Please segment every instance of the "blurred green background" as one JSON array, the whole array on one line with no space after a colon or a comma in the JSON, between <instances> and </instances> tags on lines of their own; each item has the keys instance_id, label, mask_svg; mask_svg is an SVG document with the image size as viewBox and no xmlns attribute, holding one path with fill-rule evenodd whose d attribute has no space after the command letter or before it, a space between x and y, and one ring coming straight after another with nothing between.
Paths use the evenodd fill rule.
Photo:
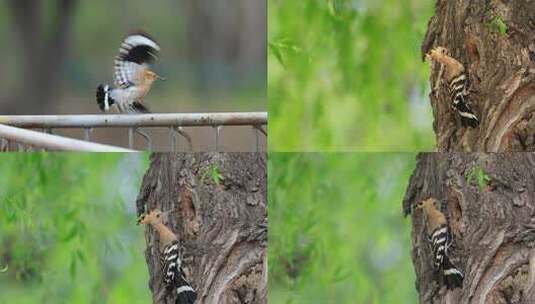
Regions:
<instances>
[{"instance_id":1,"label":"blurred green background","mask_svg":"<svg viewBox=\"0 0 535 304\"><path fill-rule=\"evenodd\" d=\"M148 272L144 257L145 241L143 228L136 225L135 201L143 175L148 166L148 154L57 154L34 153L30 154L4 154L0 156L0 236L0 303L150 303L151 299L148 283Z\"/></svg>"},{"instance_id":2,"label":"blurred green background","mask_svg":"<svg viewBox=\"0 0 535 304\"><path fill-rule=\"evenodd\" d=\"M267 54L266 31L267 6L265 1L236 0L113 0L0 0L0 102L0 114L78 114L99 113L95 100L95 88L100 83L112 83L113 61L125 36L134 30L143 29L152 35L162 47L160 59L153 69L168 79L164 82L157 82L146 99L147 106L154 112L235 111L266 110L266 58Z\"/></svg>"},{"instance_id":3,"label":"blurred green background","mask_svg":"<svg viewBox=\"0 0 535 304\"><path fill-rule=\"evenodd\" d=\"M434 150L434 140L431 109L427 96L430 89L428 82L429 66L422 62L420 47L430 18L434 11L434 1L420 0L323 0L297 1L271 0L268 9L268 79L270 131L269 143L271 151L409 151Z\"/></svg>"},{"instance_id":4,"label":"blurred green background","mask_svg":"<svg viewBox=\"0 0 535 304\"><path fill-rule=\"evenodd\" d=\"M271 153L269 159L268 183L269 190L269 300L273 303L417 303L415 276L411 260L410 220L403 217L401 203L409 178L415 166L415 155L406 153L300 153Z\"/></svg>"}]
</instances>

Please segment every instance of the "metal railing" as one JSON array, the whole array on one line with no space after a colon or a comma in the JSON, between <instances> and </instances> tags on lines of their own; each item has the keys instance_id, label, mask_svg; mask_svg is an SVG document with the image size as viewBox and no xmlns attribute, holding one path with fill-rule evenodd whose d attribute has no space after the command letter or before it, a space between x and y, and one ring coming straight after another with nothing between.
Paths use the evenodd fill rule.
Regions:
<instances>
[{"instance_id":1,"label":"metal railing","mask_svg":"<svg viewBox=\"0 0 535 304\"><path fill-rule=\"evenodd\" d=\"M135 152L135 150L126 149L117 147L73 139L55 135L32 131L0 124L0 151L7 150L10 141L16 142L19 150L23 150L24 145L48 150L71 151L98 152Z\"/></svg>"},{"instance_id":2,"label":"metal railing","mask_svg":"<svg viewBox=\"0 0 535 304\"><path fill-rule=\"evenodd\" d=\"M194 138L189 134L188 129L202 127L210 127L213 133L211 149L219 152L222 128L241 127L248 127L252 130L251 145L253 151L260 151L267 146L267 112L242 112L240 113L177 113L155 114L123 115L28 115L0 116L0 124L7 125L4 132L0 132L0 137L3 141L1 146L6 146L4 141L8 140L7 147L10 147L9 142L19 143L15 146L20 150L22 144L37 148L67 150L72 150L65 146L55 146L50 144L55 141L60 142L59 136L51 137L59 129L83 129L83 140L77 140L77 143L71 142L72 146L82 143L91 144L93 130L100 128L127 128L128 150L134 149L134 135L139 134L145 141L147 150L152 150L153 136L145 132L146 129L157 128L164 128L168 130L168 151L176 152L179 138L183 138L188 144L188 150L192 151ZM42 132L23 130L33 134L13 130L17 128L34 129ZM110 149L122 149L124 148L101 145ZM84 151L95 151L86 146L83 146ZM15 127L10 130L8 126ZM67 140L75 140L63 137ZM204 135L202 140L206 141Z\"/></svg>"}]
</instances>

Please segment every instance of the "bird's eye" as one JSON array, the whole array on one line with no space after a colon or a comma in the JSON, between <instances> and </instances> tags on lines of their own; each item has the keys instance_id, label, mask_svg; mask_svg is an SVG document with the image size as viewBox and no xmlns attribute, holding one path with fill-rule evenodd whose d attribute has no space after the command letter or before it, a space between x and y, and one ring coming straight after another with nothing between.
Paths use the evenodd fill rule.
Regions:
<instances>
[{"instance_id":1,"label":"bird's eye","mask_svg":"<svg viewBox=\"0 0 535 304\"><path fill-rule=\"evenodd\" d=\"M160 214L157 214L157 218L161 217L160 216Z\"/></svg>"}]
</instances>

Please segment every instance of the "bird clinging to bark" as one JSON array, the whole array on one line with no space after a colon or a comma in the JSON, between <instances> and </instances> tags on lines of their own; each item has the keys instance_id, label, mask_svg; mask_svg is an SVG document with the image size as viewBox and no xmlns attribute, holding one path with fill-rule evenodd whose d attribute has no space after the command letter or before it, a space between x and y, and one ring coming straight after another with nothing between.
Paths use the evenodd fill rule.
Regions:
<instances>
[{"instance_id":1,"label":"bird clinging to bark","mask_svg":"<svg viewBox=\"0 0 535 304\"><path fill-rule=\"evenodd\" d=\"M149 65L155 61L160 50L159 45L148 34L141 32L137 32L127 36L124 40L115 59L115 78L114 87L107 85L99 85L96 92L97 103L102 111L107 112L113 104L120 113L148 113L149 111L143 104L143 99L149 91L153 83L157 79L164 79L149 69Z\"/></svg>"},{"instance_id":2,"label":"bird clinging to bark","mask_svg":"<svg viewBox=\"0 0 535 304\"><path fill-rule=\"evenodd\" d=\"M152 225L159 235L159 249L163 266L164 279L164 283L169 293L176 291L176 304L193 304L195 301L197 296L196 292L190 284L186 281L182 266L182 261L179 255L179 242L177 237L168 227L163 224L163 215L161 211L157 210L152 210L147 214L141 215L138 221L138 224Z\"/></svg>"},{"instance_id":3,"label":"bird clinging to bark","mask_svg":"<svg viewBox=\"0 0 535 304\"><path fill-rule=\"evenodd\" d=\"M433 263L437 271L441 271L445 282L448 289L454 289L462 286L463 278L463 273L455 266L451 262L448 255L448 249L452 241L450 230L445 215L436 207L437 200L433 198L430 198L419 202L416 206L416 210L420 209L424 211L428 238L430 240L433 252Z\"/></svg>"},{"instance_id":4,"label":"bird clinging to bark","mask_svg":"<svg viewBox=\"0 0 535 304\"><path fill-rule=\"evenodd\" d=\"M479 125L479 121L476 115L474 114L469 105L465 100L465 98L468 94L468 78L464 66L457 60L449 56L446 48L442 47L436 47L427 54L426 53L426 58L431 61L438 62L441 66L439 77L439 81L443 71L449 87L450 98L452 99L452 108L454 108L460 116L462 124L474 128Z\"/></svg>"}]
</instances>

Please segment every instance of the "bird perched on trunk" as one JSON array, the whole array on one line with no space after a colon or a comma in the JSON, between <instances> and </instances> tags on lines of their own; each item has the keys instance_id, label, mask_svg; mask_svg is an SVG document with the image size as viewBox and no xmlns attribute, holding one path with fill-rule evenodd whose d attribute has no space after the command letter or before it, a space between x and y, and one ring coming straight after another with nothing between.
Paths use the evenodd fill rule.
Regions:
<instances>
[{"instance_id":1,"label":"bird perched on trunk","mask_svg":"<svg viewBox=\"0 0 535 304\"><path fill-rule=\"evenodd\" d=\"M465 100L465 98L468 94L468 78L464 66L457 60L449 56L446 48L442 47L437 47L430 51L426 56L427 59L441 64L441 67L439 75L439 81L444 71L444 77L448 83L450 96L452 100L452 108L456 110L459 115L464 126L469 126L473 128L477 127L480 124L478 119L471 109L469 105Z\"/></svg>"},{"instance_id":2,"label":"bird perched on trunk","mask_svg":"<svg viewBox=\"0 0 535 304\"><path fill-rule=\"evenodd\" d=\"M196 292L186 280L182 267L182 262L179 256L179 244L177 236L166 226L163 223L163 219L162 212L158 210L152 210L147 214L141 215L138 221L138 224L152 225L159 235L159 249L163 266L164 279L163 277L166 288L169 292L176 291L177 298L175 302L177 304L193 304L195 301L197 296Z\"/></svg>"},{"instance_id":3,"label":"bird perched on trunk","mask_svg":"<svg viewBox=\"0 0 535 304\"><path fill-rule=\"evenodd\" d=\"M128 35L124 40L115 59L115 80L114 87L102 84L98 86L96 93L97 104L102 111L107 112L113 104L120 113L148 113L149 111L143 104L143 99L150 90L153 83L156 79L164 79L149 69L149 65L155 61L160 50L159 45L148 34L141 32Z\"/></svg>"},{"instance_id":4,"label":"bird perched on trunk","mask_svg":"<svg viewBox=\"0 0 535 304\"><path fill-rule=\"evenodd\" d=\"M431 243L433 251L433 263L437 271L441 271L445 282L448 289L454 289L462 286L463 278L462 272L455 266L451 262L448 255L448 249L452 241L450 230L444 214L436 207L437 201L432 198L419 202L416 206L416 209L423 209L425 216L428 238Z\"/></svg>"}]
</instances>

